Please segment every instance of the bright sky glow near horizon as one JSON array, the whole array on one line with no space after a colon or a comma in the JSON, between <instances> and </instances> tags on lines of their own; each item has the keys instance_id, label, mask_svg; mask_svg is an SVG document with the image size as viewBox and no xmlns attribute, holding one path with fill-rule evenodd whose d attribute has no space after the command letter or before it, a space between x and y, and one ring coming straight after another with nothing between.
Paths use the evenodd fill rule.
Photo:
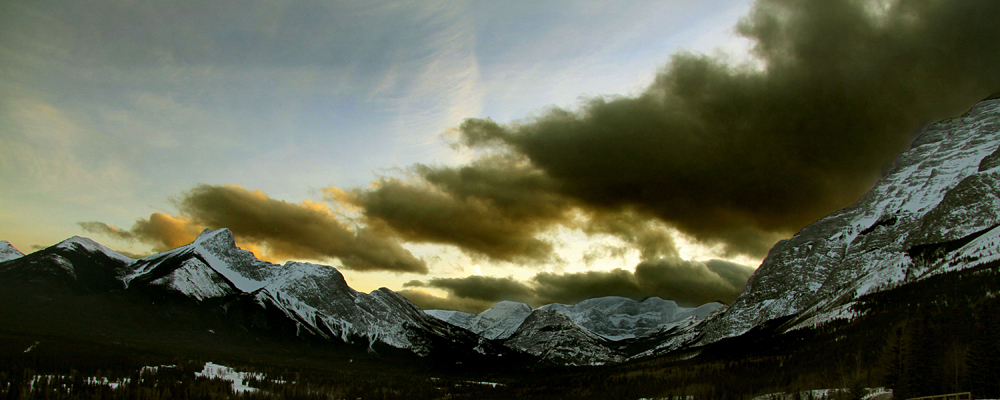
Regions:
<instances>
[{"instance_id":1,"label":"bright sky glow near horizon","mask_svg":"<svg viewBox=\"0 0 1000 400\"><path fill-rule=\"evenodd\" d=\"M658 190L629 192L621 203L580 193L579 186L557 162L541 153L523 136L494 136L462 123L468 119L543 131L561 110L581 110L598 99L643 98L677 53L688 52L758 72L764 65L750 54L751 41L736 34L736 24L752 11L749 0L673 1L550 1L526 3L471 1L326 2L299 0L229 3L86 0L71 2L13 0L0 5L0 231L0 237L27 253L78 234L138 257L182 243L200 228L232 228L240 245L274 261L294 259L337 266L356 290L370 291L383 286L402 292L419 304L477 310L500 298L527 301L577 298L555 295L566 284L591 294L644 295L672 291L638 291L640 274L674 270L706 285L706 297L677 294L682 302L696 303L733 295L772 244L831 207L846 203L871 181L870 172L850 170L828 182L854 181L840 198L806 203L786 219L768 222L773 209L720 201L704 213L707 222L671 214L698 201L648 201ZM441 218L421 220L443 203L435 198L457 202L443 215L484 217L458 230ZM492 296L461 295L474 283L513 286ZM903 143L898 139L870 155L874 166ZM473 185L470 177L496 178L499 186ZM737 221L723 228L707 227L716 217ZM735 181L730 190L738 194L754 188ZM407 204L394 203L391 193L406 193ZM481 221L500 214L494 226ZM840 182L814 191L836 190ZM450 186L454 177L468 186Z\"/></svg>"}]
</instances>

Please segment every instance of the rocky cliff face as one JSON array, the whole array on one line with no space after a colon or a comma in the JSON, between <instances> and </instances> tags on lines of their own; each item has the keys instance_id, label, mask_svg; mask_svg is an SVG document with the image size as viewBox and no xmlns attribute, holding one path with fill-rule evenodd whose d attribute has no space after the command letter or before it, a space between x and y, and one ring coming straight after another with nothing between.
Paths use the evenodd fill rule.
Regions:
<instances>
[{"instance_id":1,"label":"rocky cliff face","mask_svg":"<svg viewBox=\"0 0 1000 400\"><path fill-rule=\"evenodd\" d=\"M769 320L795 315L788 328L816 326L835 318L850 318L853 312L850 304L859 296L893 287L946 271L973 266L999 258L1000 228L1000 109L1000 99L982 101L965 115L930 125L913 143L911 149L897 156L894 169L854 205L830 215L804 228L796 235L775 245L756 273L749 279L746 289L725 311L696 328L703 334L697 344L705 344L741 334Z\"/></svg>"}]
</instances>

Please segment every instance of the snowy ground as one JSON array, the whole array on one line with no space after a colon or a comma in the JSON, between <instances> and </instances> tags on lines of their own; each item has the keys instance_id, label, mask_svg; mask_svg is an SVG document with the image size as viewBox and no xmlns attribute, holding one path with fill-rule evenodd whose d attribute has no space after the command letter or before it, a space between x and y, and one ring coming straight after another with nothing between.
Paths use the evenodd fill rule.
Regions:
<instances>
[{"instance_id":1,"label":"snowy ground","mask_svg":"<svg viewBox=\"0 0 1000 400\"><path fill-rule=\"evenodd\" d=\"M832 398L845 389L820 389L816 390L807 390L798 392L800 399L827 399ZM862 398L865 400L887 400L892 399L892 390L880 387L878 388L870 388L866 389L866 395ZM791 400L795 398L794 393L781 392L759 396L752 400Z\"/></svg>"},{"instance_id":2,"label":"snowy ground","mask_svg":"<svg viewBox=\"0 0 1000 400\"><path fill-rule=\"evenodd\" d=\"M202 372L197 372L194 374L198 377L215 378L225 380L232 382L233 391L240 393L253 392L259 390L245 385L246 380L254 374L243 372L238 372L231 368L207 361Z\"/></svg>"}]
</instances>

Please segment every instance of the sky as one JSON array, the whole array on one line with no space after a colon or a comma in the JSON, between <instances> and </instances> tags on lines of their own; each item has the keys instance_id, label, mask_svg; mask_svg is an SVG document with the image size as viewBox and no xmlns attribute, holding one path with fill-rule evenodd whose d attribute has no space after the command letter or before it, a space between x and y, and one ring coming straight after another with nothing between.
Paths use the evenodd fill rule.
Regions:
<instances>
[{"instance_id":1,"label":"sky","mask_svg":"<svg viewBox=\"0 0 1000 400\"><path fill-rule=\"evenodd\" d=\"M993 0L780 0L491 2L487 1L265 1L228 2L116 0L46 1L10 0L0 5L0 237L27 253L81 234L135 258L190 243L203 229L230 228L239 246L273 262L308 261L337 267L357 291L392 288L422 307L480 311L503 299L536 305L613 295L642 299L653 295L690 306L735 299L770 247L815 220L857 201L929 122L961 113L1000 87L1000 3Z\"/></svg>"}]
</instances>

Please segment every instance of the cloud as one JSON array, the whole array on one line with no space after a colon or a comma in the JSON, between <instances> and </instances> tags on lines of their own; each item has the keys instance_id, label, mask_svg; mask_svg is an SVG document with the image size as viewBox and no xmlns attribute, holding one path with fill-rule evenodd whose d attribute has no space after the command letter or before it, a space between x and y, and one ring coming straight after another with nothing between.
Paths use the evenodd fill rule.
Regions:
<instances>
[{"instance_id":1,"label":"cloud","mask_svg":"<svg viewBox=\"0 0 1000 400\"><path fill-rule=\"evenodd\" d=\"M738 296L744 288L747 280L754 271L753 268L718 260L709 261L705 263L676 259L663 259L642 262L636 266L634 276L644 291L650 293L655 293L660 297L687 304L701 304L716 301L728 304Z\"/></svg>"},{"instance_id":2,"label":"cloud","mask_svg":"<svg viewBox=\"0 0 1000 400\"><path fill-rule=\"evenodd\" d=\"M936 1L897 1L880 10L869 6L875 3L847 0L760 0L736 31L754 42L754 53L764 67L733 66L713 57L683 53L675 55L650 86L637 97L590 98L576 111L554 108L524 121L501 125L489 119L468 119L462 124L460 142L469 148L508 152L525 157L559 188L559 193L590 208L611 209L630 207L649 213L703 242L723 244L728 252L763 256L774 240L858 199L899 151L905 150L916 131L930 120L955 113L999 88L1000 36L993 19L1000 14L1000 3L988 0L960 2Z\"/></svg>"},{"instance_id":3,"label":"cloud","mask_svg":"<svg viewBox=\"0 0 1000 400\"><path fill-rule=\"evenodd\" d=\"M607 235L616 237L630 247L639 250L643 259L677 255L677 250L668 229L649 215L632 210L602 210L585 208L583 204L561 193L556 182L521 157L509 154L484 156L462 167L434 167L420 164L410 167L410 179L383 178L367 188L358 188L347 191L332 187L326 189L326 198L333 202L361 210L368 225L383 234L398 236L407 241L455 245L473 257L485 257L491 260L529 265L562 262L555 253L555 244L544 238L544 234L559 226L581 230L589 235Z\"/></svg>"},{"instance_id":4,"label":"cloud","mask_svg":"<svg viewBox=\"0 0 1000 400\"><path fill-rule=\"evenodd\" d=\"M753 268L721 260L710 260L705 262L689 261L674 257L644 261L637 265L634 271L619 269L607 271L590 271L558 274L545 272L539 273L527 281L520 281L510 277L503 278L478 276L470 276L463 278L437 278L426 281L411 281L404 284L404 288L416 288L423 287L439 289L449 292L446 297L439 297L423 291L408 298L419 306L426 308L449 308L472 312L485 310L497 302L505 300L523 302L535 307L551 303L574 304L589 298L609 296L618 296L641 300L653 296L675 301L682 306L696 306L711 302L731 303L739 294L754 271Z\"/></svg>"},{"instance_id":5,"label":"cloud","mask_svg":"<svg viewBox=\"0 0 1000 400\"><path fill-rule=\"evenodd\" d=\"M596 212L591 214L583 227L583 231L590 234L605 234L614 236L639 251L641 259L645 260L678 256L678 251L670 230L659 221L649 215L626 209L619 212ZM608 249L612 255L618 254L618 249Z\"/></svg>"},{"instance_id":6,"label":"cloud","mask_svg":"<svg viewBox=\"0 0 1000 400\"><path fill-rule=\"evenodd\" d=\"M589 298L608 296L617 296L641 299L653 295L645 292L640 286L633 273L622 269L615 269L611 271L590 271L574 273L557 274L551 273L539 273L532 279L537 295L536 303L546 304L554 302L568 304L573 304Z\"/></svg>"},{"instance_id":7,"label":"cloud","mask_svg":"<svg viewBox=\"0 0 1000 400\"><path fill-rule=\"evenodd\" d=\"M200 233L205 228L186 217L177 217L161 213L152 213L149 219L138 219L131 229L127 230L100 222L94 221L77 223L86 231L128 241L137 241L152 244L155 251L166 251L192 242Z\"/></svg>"},{"instance_id":8,"label":"cloud","mask_svg":"<svg viewBox=\"0 0 1000 400\"><path fill-rule=\"evenodd\" d=\"M470 254L494 260L527 264L555 261L554 244L537 236L554 225L571 223L573 218L567 200L554 191L551 181L538 170L511 157L484 157L469 165L457 168L416 165L411 168L412 179L408 181L395 178L384 178L373 184L371 188L343 191L334 187L326 190L327 198L338 203L362 208L367 224L382 233L394 235L411 242L453 244Z\"/></svg>"},{"instance_id":9,"label":"cloud","mask_svg":"<svg viewBox=\"0 0 1000 400\"><path fill-rule=\"evenodd\" d=\"M406 283L403 287L431 287L446 290L455 296L464 299L479 300L492 303L507 300L525 302L533 302L534 290L524 283L518 281L511 277L495 277L474 275L464 278L434 278L425 283L420 281L413 281Z\"/></svg>"},{"instance_id":10,"label":"cloud","mask_svg":"<svg viewBox=\"0 0 1000 400\"><path fill-rule=\"evenodd\" d=\"M479 300L458 298L453 296L445 297L439 297L422 290L417 290L405 289L396 292L424 310L438 309L451 310L456 310L471 313L478 313L493 306L496 302L488 302Z\"/></svg>"},{"instance_id":11,"label":"cloud","mask_svg":"<svg viewBox=\"0 0 1000 400\"><path fill-rule=\"evenodd\" d=\"M250 191L238 186L230 185L215 186L199 185L182 196L177 202L181 215L177 217L156 213L147 220L141 219L128 231L98 222L87 222L79 224L86 230L124 239L132 239L153 244L159 251L190 243L202 228L230 228L239 242L259 246L264 245L270 258L340 259L344 268L363 271L379 270L383 271L428 273L426 263L401 246L398 242L381 237L364 228L352 229L340 221L324 204L307 201L297 204L270 198L260 191Z\"/></svg>"},{"instance_id":12,"label":"cloud","mask_svg":"<svg viewBox=\"0 0 1000 400\"><path fill-rule=\"evenodd\" d=\"M560 226L618 238L648 261L678 255L670 229L676 229L704 245L718 246L724 255L764 256L773 243L832 211L858 200L926 122L958 112L1000 87L995 67L1000 61L1000 32L994 27L1000 4L992 0L871 2L848 0L759 0L735 30L753 43L754 63L733 66L723 57L676 53L643 92L633 97L599 97L585 100L577 111L554 107L523 121L501 124L487 118L468 118L458 128L456 146L479 153L479 158L461 167L412 166L408 179L383 178L371 187L350 190L333 200L359 207L370 225L408 241L450 244L493 260L535 265L556 260L555 245L544 236ZM622 253L611 247L588 256Z\"/></svg>"}]
</instances>

